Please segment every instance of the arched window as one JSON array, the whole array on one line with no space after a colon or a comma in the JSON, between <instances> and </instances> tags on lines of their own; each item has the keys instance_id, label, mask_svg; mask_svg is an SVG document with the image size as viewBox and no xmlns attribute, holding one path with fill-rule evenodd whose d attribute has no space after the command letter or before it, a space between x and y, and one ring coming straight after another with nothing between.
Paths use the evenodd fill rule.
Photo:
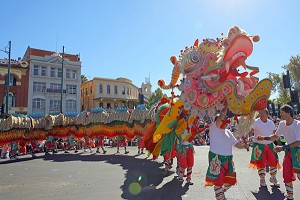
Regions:
<instances>
[{"instance_id":1,"label":"arched window","mask_svg":"<svg viewBox=\"0 0 300 200\"><path fill-rule=\"evenodd\" d=\"M32 104L32 108L35 109L44 109L45 107L45 100L41 98L35 98L34 100L33 98Z\"/></svg>"},{"instance_id":2,"label":"arched window","mask_svg":"<svg viewBox=\"0 0 300 200\"><path fill-rule=\"evenodd\" d=\"M99 93L103 93L103 88L101 83L99 86Z\"/></svg>"},{"instance_id":3,"label":"arched window","mask_svg":"<svg viewBox=\"0 0 300 200\"><path fill-rule=\"evenodd\" d=\"M118 94L118 89L116 84L114 87L114 94Z\"/></svg>"},{"instance_id":4,"label":"arched window","mask_svg":"<svg viewBox=\"0 0 300 200\"><path fill-rule=\"evenodd\" d=\"M15 77L11 75L10 78L9 82L9 86L16 86L16 78ZM7 82L8 76L6 76L5 83L6 86L7 84Z\"/></svg>"},{"instance_id":5,"label":"arched window","mask_svg":"<svg viewBox=\"0 0 300 200\"><path fill-rule=\"evenodd\" d=\"M9 92L8 101L8 106L11 107L15 107L16 105L16 98L15 94L14 94L11 92ZM6 95L8 94L5 94L3 101L4 104L6 104Z\"/></svg>"},{"instance_id":6,"label":"arched window","mask_svg":"<svg viewBox=\"0 0 300 200\"><path fill-rule=\"evenodd\" d=\"M110 94L110 85L107 85L107 94Z\"/></svg>"}]
</instances>

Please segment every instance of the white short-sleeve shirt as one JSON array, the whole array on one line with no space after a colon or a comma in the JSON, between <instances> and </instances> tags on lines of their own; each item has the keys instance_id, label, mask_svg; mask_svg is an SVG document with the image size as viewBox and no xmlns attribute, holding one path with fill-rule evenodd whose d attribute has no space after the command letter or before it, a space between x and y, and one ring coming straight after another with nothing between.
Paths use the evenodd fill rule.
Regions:
<instances>
[{"instance_id":1,"label":"white short-sleeve shirt","mask_svg":"<svg viewBox=\"0 0 300 200\"><path fill-rule=\"evenodd\" d=\"M232 147L236 145L239 141L235 138L231 131L227 129L220 129L217 127L215 122L213 122L210 126L209 130L210 144L210 151L216 154L221 155L227 156L232 155Z\"/></svg>"},{"instance_id":2,"label":"white short-sleeve shirt","mask_svg":"<svg viewBox=\"0 0 300 200\"><path fill-rule=\"evenodd\" d=\"M267 137L273 134L274 130L276 129L275 124L270 120L268 118L266 123L265 123L259 118L257 118L254 123L252 127L254 130L254 137L253 141L257 143L264 144L269 144L273 142L271 141L265 140L259 141L255 138L260 135L266 137Z\"/></svg>"},{"instance_id":3,"label":"white short-sleeve shirt","mask_svg":"<svg viewBox=\"0 0 300 200\"><path fill-rule=\"evenodd\" d=\"M278 136L282 136L283 135L288 145L296 141L300 141L300 121L296 120L294 120L292 124L288 126L286 125L286 121L284 120L279 123L279 126L276 132L277 137Z\"/></svg>"}]
</instances>

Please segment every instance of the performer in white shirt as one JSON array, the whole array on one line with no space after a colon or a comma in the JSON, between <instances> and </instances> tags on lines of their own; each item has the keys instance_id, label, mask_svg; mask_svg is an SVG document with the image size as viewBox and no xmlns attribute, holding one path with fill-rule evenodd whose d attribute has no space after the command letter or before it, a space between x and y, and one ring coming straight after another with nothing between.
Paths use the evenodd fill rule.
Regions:
<instances>
[{"instance_id":1,"label":"performer in white shirt","mask_svg":"<svg viewBox=\"0 0 300 200\"><path fill-rule=\"evenodd\" d=\"M216 119L210 126L209 134L210 138L209 164L209 166L206 175L206 181L205 186L214 186L215 196L217 200L222 200L226 199L224 194L231 186L236 184L236 175L234 167L232 151L232 146L241 149L247 149L249 148L248 144L241 144L234 136L230 130L225 129L226 125L231 121L227 119L226 112L227 114L227 108L223 109L220 114Z\"/></svg>"},{"instance_id":2,"label":"performer in white shirt","mask_svg":"<svg viewBox=\"0 0 300 200\"><path fill-rule=\"evenodd\" d=\"M276 146L274 149L276 152L285 151L285 155L283 163L283 177L286 188L287 193L286 198L289 199L293 199L293 183L296 179L294 172L300 181L300 121L292 119L294 112L292 107L288 105L283 105L280 109L280 114L283 121L281 121L275 135L271 135L266 137L261 135L257 136L257 140L269 140L274 141L280 139L280 136L284 136L287 144L282 146Z\"/></svg>"},{"instance_id":3,"label":"performer in white shirt","mask_svg":"<svg viewBox=\"0 0 300 200\"><path fill-rule=\"evenodd\" d=\"M270 171L270 182L274 184L275 186L279 186L276 176L278 167L281 168L279 162L277 153L274 150L274 143L271 141L260 140L260 141L256 139L258 135L264 136L268 136L274 134L276 129L275 125L268 117L268 109L263 110L259 111L259 118L256 119L249 134L254 131L254 136L253 143L252 154L250 162L250 168L257 169L260 177L260 185L263 187L267 187L265 179L266 173L266 164L268 164L270 168L269 173Z\"/></svg>"}]
</instances>

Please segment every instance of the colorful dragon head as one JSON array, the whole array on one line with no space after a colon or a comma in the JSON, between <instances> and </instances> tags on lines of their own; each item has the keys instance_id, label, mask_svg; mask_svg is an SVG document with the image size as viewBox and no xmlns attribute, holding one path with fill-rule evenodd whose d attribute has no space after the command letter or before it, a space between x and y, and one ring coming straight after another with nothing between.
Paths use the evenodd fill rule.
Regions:
<instances>
[{"instance_id":1,"label":"colorful dragon head","mask_svg":"<svg viewBox=\"0 0 300 200\"><path fill-rule=\"evenodd\" d=\"M170 58L174 66L172 74L172 78L170 84L166 85L162 79L157 82L162 89L169 89L178 87L181 92L181 99L184 103L184 108L191 111L192 116L196 116L203 117L208 116L212 117L226 106L234 113L241 115L247 115L254 111L265 108L271 91L271 81L268 79L264 79L259 82L257 77L253 76L259 71L257 67L252 67L246 64L246 59L252 54L253 48L253 42L259 41L259 36L250 36L244 31L236 26L230 28L226 37L214 39L205 39L199 45L197 39L192 47L187 47L182 50L178 60L174 55ZM239 73L241 66L245 70L250 70L250 72ZM181 73L183 77L180 84L176 84Z\"/></svg>"}]
</instances>

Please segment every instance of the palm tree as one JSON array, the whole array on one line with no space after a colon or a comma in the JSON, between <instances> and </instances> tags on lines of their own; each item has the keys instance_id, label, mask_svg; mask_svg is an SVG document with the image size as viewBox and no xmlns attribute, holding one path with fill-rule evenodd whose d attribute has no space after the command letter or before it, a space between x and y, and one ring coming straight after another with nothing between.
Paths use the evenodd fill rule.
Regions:
<instances>
[{"instance_id":1,"label":"palm tree","mask_svg":"<svg viewBox=\"0 0 300 200\"><path fill-rule=\"evenodd\" d=\"M87 77L85 75L81 75L81 83L88 81Z\"/></svg>"}]
</instances>

